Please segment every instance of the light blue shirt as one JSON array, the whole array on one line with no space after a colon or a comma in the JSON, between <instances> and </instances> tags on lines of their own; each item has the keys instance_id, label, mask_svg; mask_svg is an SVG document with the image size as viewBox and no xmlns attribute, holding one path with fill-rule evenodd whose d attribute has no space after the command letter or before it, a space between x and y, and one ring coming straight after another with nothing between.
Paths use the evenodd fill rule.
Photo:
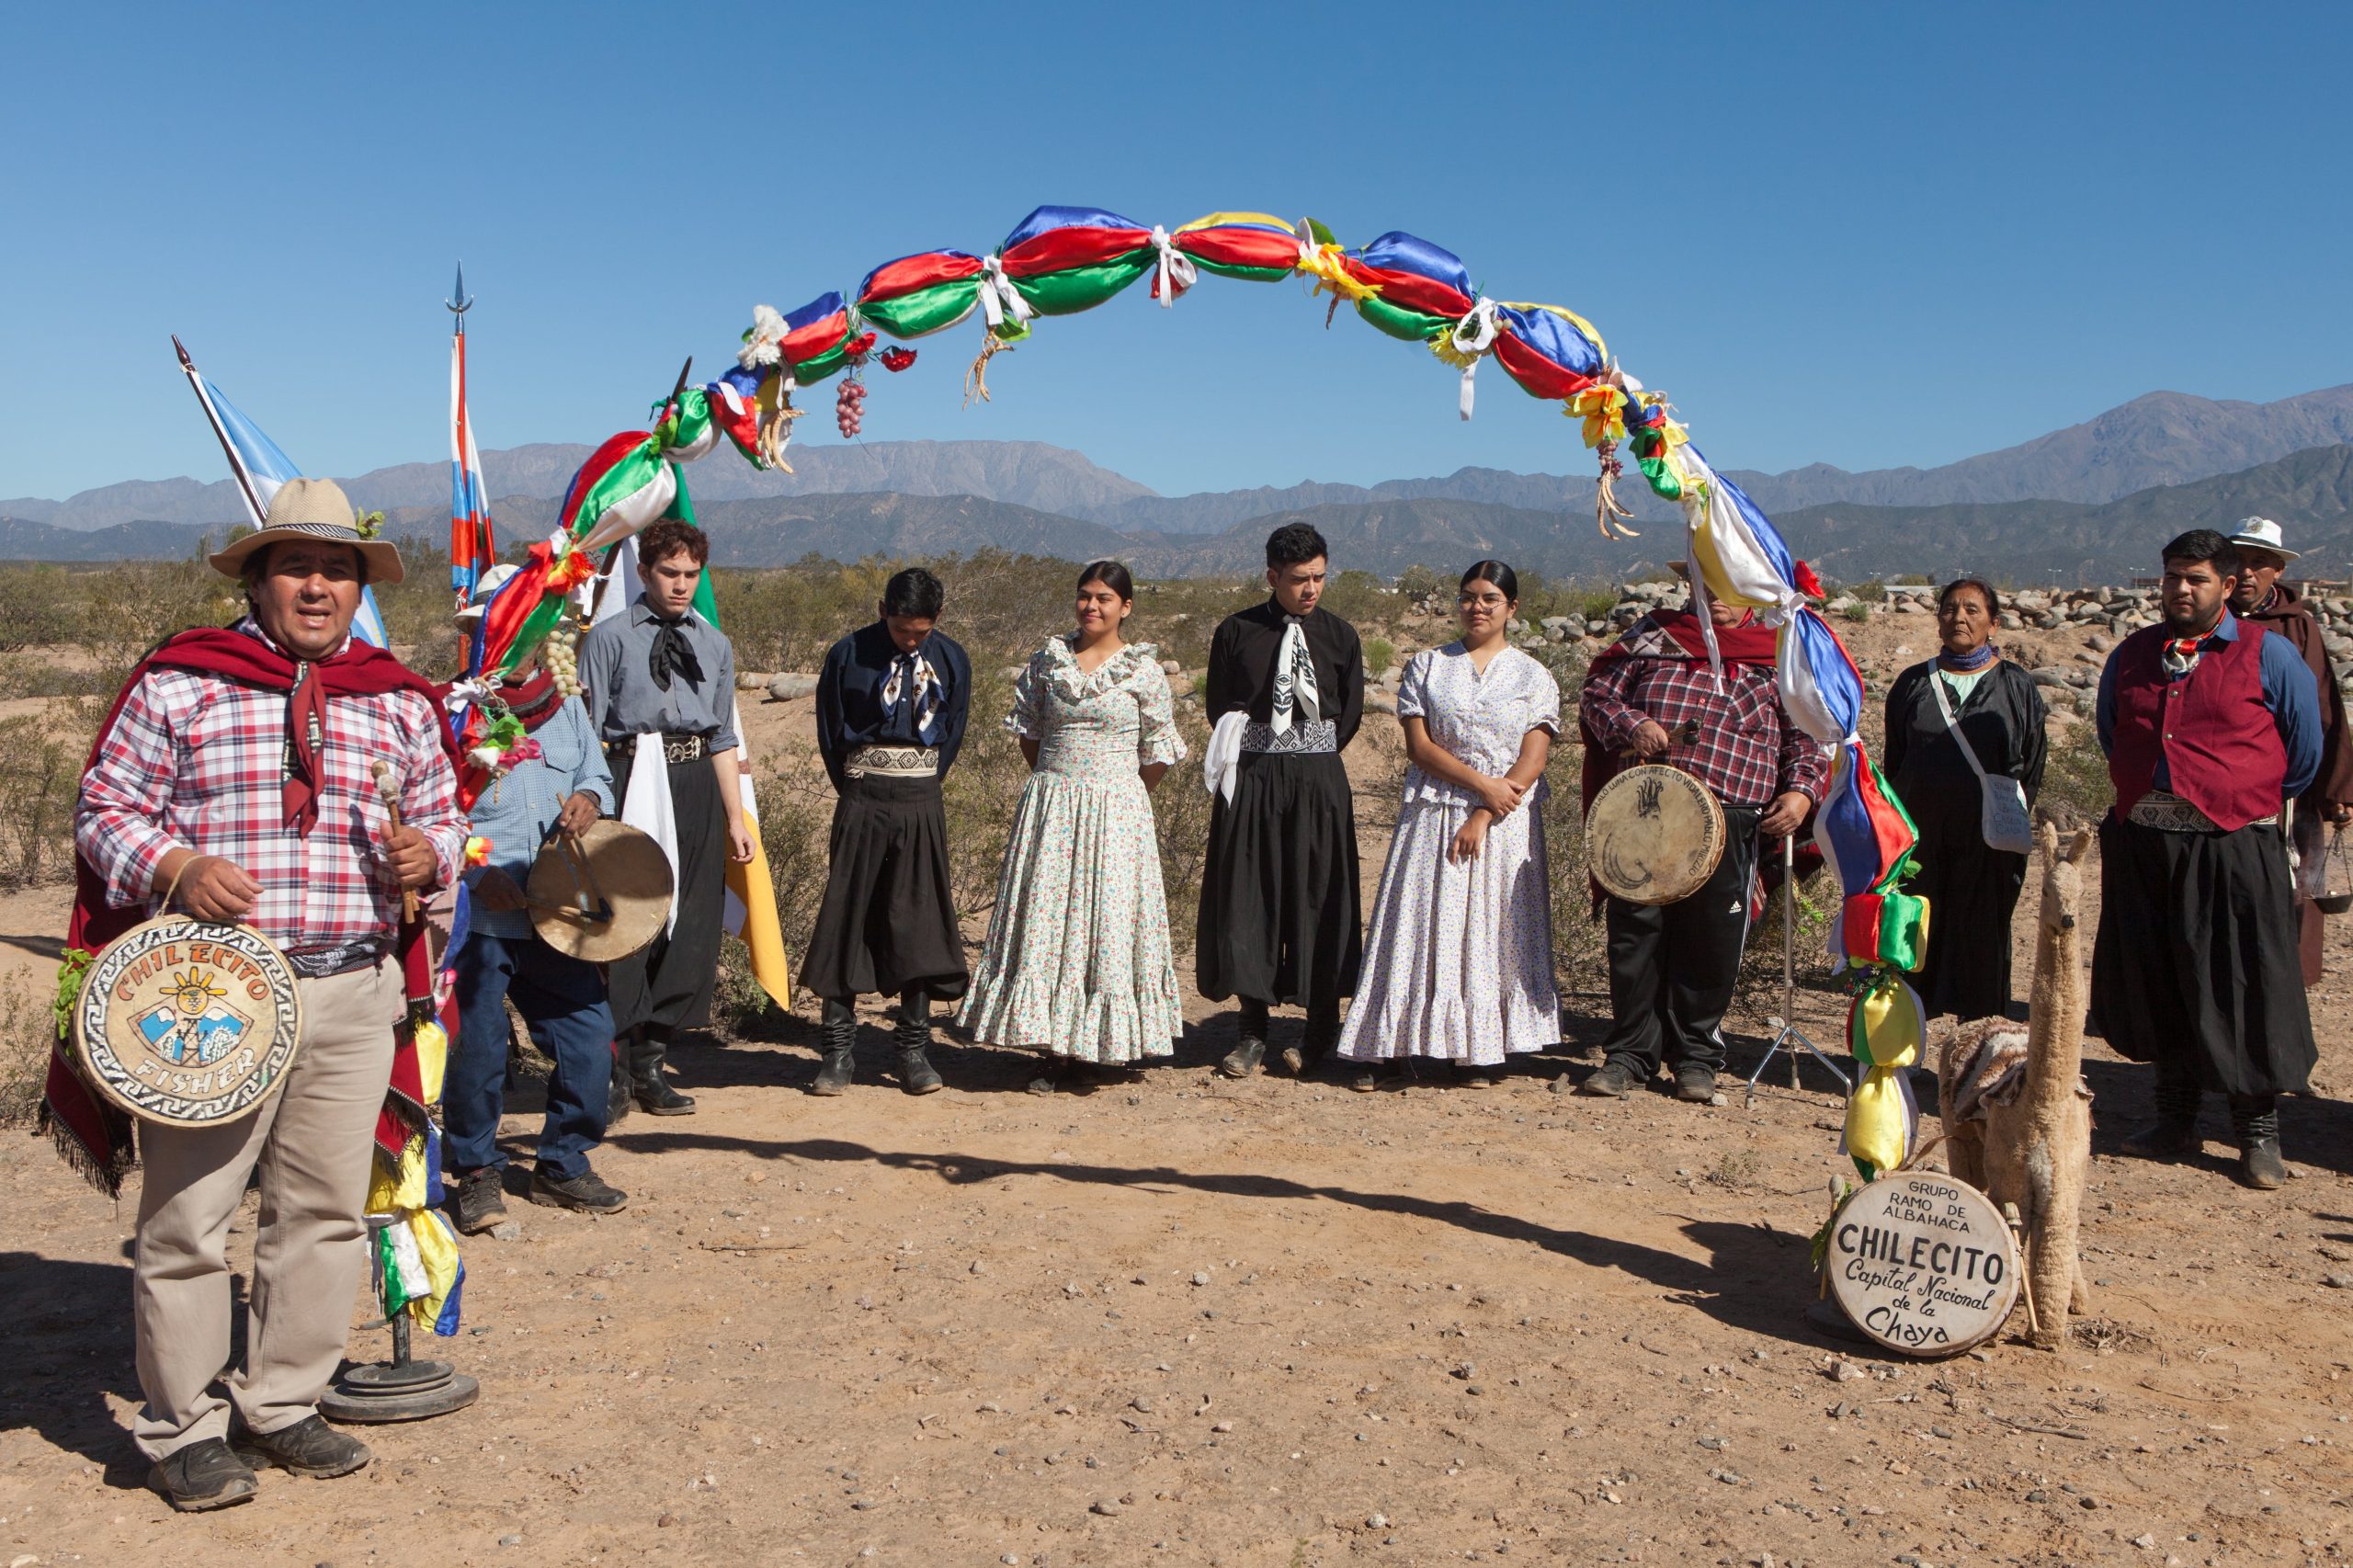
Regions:
<instances>
[{"instance_id":1,"label":"light blue shirt","mask_svg":"<svg viewBox=\"0 0 2353 1568\"><path fill-rule=\"evenodd\" d=\"M526 887L538 853L552 832L564 801L575 791L593 795L604 814L613 814L615 803L610 772L585 707L578 698L565 698L553 715L530 734L541 748L541 758L521 763L483 790L471 814L471 834L492 841L487 864L509 876L518 887ZM472 928L503 938L529 938L534 932L527 910L487 911L477 901L471 913ZM481 878L481 867L465 873L470 887Z\"/></svg>"}]
</instances>

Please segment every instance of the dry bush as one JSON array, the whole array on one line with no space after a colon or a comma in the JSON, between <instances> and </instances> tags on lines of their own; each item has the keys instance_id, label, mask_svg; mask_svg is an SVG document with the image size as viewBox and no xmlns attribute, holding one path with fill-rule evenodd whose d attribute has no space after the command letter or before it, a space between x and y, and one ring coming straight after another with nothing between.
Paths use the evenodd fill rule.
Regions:
<instances>
[{"instance_id":1,"label":"dry bush","mask_svg":"<svg viewBox=\"0 0 2353 1568\"><path fill-rule=\"evenodd\" d=\"M244 610L243 597L236 585L199 561L122 562L94 572L71 574L82 599L72 641L92 656L98 688L109 694L119 687L136 664L167 636L192 627L226 625Z\"/></svg>"},{"instance_id":2,"label":"dry bush","mask_svg":"<svg viewBox=\"0 0 2353 1568\"><path fill-rule=\"evenodd\" d=\"M0 653L10 653L72 641L76 626L72 582L64 569L57 566L13 564L0 567Z\"/></svg>"},{"instance_id":3,"label":"dry bush","mask_svg":"<svg viewBox=\"0 0 2353 1568\"><path fill-rule=\"evenodd\" d=\"M49 997L36 994L28 986L12 985L0 994L0 1127L22 1127L33 1123L40 1101L56 1028Z\"/></svg>"},{"instance_id":4,"label":"dry bush","mask_svg":"<svg viewBox=\"0 0 2353 1568\"><path fill-rule=\"evenodd\" d=\"M53 704L47 716L22 715L0 721L0 888L15 890L71 878L74 865L72 822L90 740L90 728L75 722L65 706Z\"/></svg>"}]
</instances>

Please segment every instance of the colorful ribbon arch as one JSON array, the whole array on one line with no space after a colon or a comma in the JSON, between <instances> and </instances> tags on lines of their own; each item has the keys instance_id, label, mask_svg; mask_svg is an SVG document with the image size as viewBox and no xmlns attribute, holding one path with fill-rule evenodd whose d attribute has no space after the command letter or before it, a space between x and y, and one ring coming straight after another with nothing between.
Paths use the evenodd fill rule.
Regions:
<instances>
[{"instance_id":1,"label":"colorful ribbon arch","mask_svg":"<svg viewBox=\"0 0 2353 1568\"><path fill-rule=\"evenodd\" d=\"M517 666L557 623L567 594L585 601L593 574L588 556L686 502L680 464L705 455L722 437L756 467L785 467L797 392L842 371L858 378L874 358L894 371L914 362L915 351L876 342L922 338L982 315L982 347L966 385L986 396L981 372L994 351L1030 336L1040 320L1090 310L1147 278L1151 297L1168 308L1208 274L1257 283L1301 278L1335 314L1344 303L1383 334L1424 346L1459 376L1458 413L1471 418L1477 367L1489 358L1529 396L1561 403L1600 462L1596 517L1605 536L1632 537L1614 492L1623 442L1653 493L1681 506L1699 592L1751 608L1779 631L1779 682L1794 721L1835 756L1833 784L1816 813L1816 839L1840 881L1844 903L1828 948L1854 991L1848 1038L1865 1074L1849 1101L1845 1146L1867 1178L1900 1165L1913 1148L1916 1119L1902 1071L1917 1061L1925 1030L1920 1001L1903 976L1918 969L1928 934L1927 902L1901 889L1913 866L1915 830L1859 737L1864 683L1836 635L1814 608L1821 586L1748 495L1710 464L1659 393L1623 371L1591 323L1563 307L1489 297L1455 254L1401 230L1347 247L1320 222L1251 211L1218 211L1170 229L1092 207L1040 206L991 251L924 251L876 266L849 295L832 290L790 312L758 305L730 370L654 405L652 428L608 438L573 479L557 528L489 605L473 654L476 674Z\"/></svg>"}]
</instances>

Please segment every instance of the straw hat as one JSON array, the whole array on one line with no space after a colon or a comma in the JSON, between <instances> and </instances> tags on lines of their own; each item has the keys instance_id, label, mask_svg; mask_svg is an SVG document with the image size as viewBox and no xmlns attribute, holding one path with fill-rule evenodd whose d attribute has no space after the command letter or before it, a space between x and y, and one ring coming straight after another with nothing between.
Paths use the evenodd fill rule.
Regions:
<instances>
[{"instance_id":1,"label":"straw hat","mask_svg":"<svg viewBox=\"0 0 2353 1568\"><path fill-rule=\"evenodd\" d=\"M256 551L283 540L304 539L350 545L364 558L370 583L398 584L405 574L397 551L392 543L360 533L353 506L338 485L330 480L296 478L286 481L271 497L264 527L208 558L214 570L232 577L241 576L244 561Z\"/></svg>"},{"instance_id":2,"label":"straw hat","mask_svg":"<svg viewBox=\"0 0 2353 1568\"><path fill-rule=\"evenodd\" d=\"M2272 520L2258 517L2250 517L2240 521L2227 540L2235 547L2263 551L2289 562L2300 558L2300 552L2284 548L2280 525Z\"/></svg>"},{"instance_id":3,"label":"straw hat","mask_svg":"<svg viewBox=\"0 0 2353 1568\"><path fill-rule=\"evenodd\" d=\"M517 572L512 564L499 563L483 574L467 602L455 612L453 619L462 626L471 627L482 619L494 597Z\"/></svg>"}]
</instances>

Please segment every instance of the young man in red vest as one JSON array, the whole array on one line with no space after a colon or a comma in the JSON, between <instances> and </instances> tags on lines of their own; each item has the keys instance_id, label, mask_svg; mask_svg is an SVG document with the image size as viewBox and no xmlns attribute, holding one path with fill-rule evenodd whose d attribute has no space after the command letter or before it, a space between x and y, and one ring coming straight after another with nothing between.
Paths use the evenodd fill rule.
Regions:
<instances>
[{"instance_id":1,"label":"young man in red vest","mask_svg":"<svg viewBox=\"0 0 2353 1568\"><path fill-rule=\"evenodd\" d=\"M2164 550L2163 622L2131 634L2109 657L2099 687L2097 722L2117 800L2101 826L2102 913L2093 967L2092 1012L2111 1045L2129 1059L2154 1063L2157 1119L2125 1141L2126 1153L2158 1159L2187 1157L2201 1146L2196 1126L2202 1092L2212 1087L2227 1096L2245 1183L2268 1191L2283 1184L2275 1096L2306 1090L2316 1054L2298 961L2296 908L2281 824L2282 805L2310 786L2319 763L2321 733L2317 683L2291 641L2234 617L2227 605L2243 568L2235 548L2217 531L2197 528L2176 539Z\"/></svg>"}]
</instances>

